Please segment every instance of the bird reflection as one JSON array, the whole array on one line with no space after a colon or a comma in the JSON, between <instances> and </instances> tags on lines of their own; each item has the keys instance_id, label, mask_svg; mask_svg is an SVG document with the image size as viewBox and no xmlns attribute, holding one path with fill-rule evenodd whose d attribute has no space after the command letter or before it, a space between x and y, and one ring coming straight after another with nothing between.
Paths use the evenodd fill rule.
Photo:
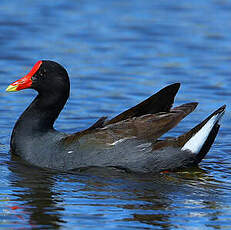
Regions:
<instances>
[{"instance_id":1,"label":"bird reflection","mask_svg":"<svg viewBox=\"0 0 231 230\"><path fill-rule=\"evenodd\" d=\"M181 211L187 212L191 215L200 217L201 208L198 211L192 207L202 207L205 213L213 212L211 221L215 220L219 214L219 195L216 190L216 181L204 170L194 169L190 172L166 173L157 175L145 174L134 174L119 169L111 168L93 168L75 171L67 173L58 173L29 166L14 156L8 166L10 171L9 180L13 188L16 188L13 193L21 209L29 218L29 222L32 228L47 228L56 229L62 227L67 224L64 220L66 218L64 209L68 209L75 217L71 220L81 225L85 221L91 222L97 221L97 227L104 229L100 219L102 216L104 224L105 217L109 218L111 222L116 221L110 215L122 211L119 218L124 224L124 226L139 222L145 225L165 229L169 229L175 226L173 215L181 215ZM65 204L65 198L67 194L72 204ZM93 206L95 211L89 212ZM175 198L181 199L176 202ZM61 189L57 188L61 185Z\"/></svg>"},{"instance_id":2,"label":"bird reflection","mask_svg":"<svg viewBox=\"0 0 231 230\"><path fill-rule=\"evenodd\" d=\"M20 207L25 215L29 215L29 222L32 227L38 227L40 226L52 228L52 229L61 227L59 226L63 223L60 212L64 210L64 208L60 207L59 204L62 200L57 192L52 189L55 182L54 175L55 177L55 173L30 166L23 163L21 161L17 156L12 156L12 161L9 163L8 168L13 173L9 175L12 188L16 186L17 190L13 191L14 195L16 197L16 202L23 203L23 207Z\"/></svg>"}]
</instances>

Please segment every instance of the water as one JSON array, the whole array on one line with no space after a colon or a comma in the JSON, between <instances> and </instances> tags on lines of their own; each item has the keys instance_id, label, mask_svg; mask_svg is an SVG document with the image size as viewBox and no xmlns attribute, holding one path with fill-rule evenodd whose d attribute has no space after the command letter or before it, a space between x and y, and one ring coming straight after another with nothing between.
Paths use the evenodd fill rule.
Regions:
<instances>
[{"instance_id":1,"label":"water","mask_svg":"<svg viewBox=\"0 0 231 230\"><path fill-rule=\"evenodd\" d=\"M153 1L149 0L85 1L65 0L55 1L11 1L1 0L0 13L0 139L0 229L28 229L33 228L53 229L57 228L66 229L196 229L231 229L231 200L230 196L231 162L230 126L231 72L231 28L230 19L231 2L226 0L184 1L180 0ZM71 133L87 127L100 117L107 115L111 117L143 100L154 92L170 83L181 81L182 85L176 100L175 105L192 101L200 102L198 108L167 136L178 136L198 123L214 110L224 104L228 105L219 135L207 157L196 170L158 175L140 175L104 169L99 170L93 169L88 172L68 173L53 172L32 167L17 159L12 159L8 153L10 134L16 120L36 94L30 90L9 94L4 91L8 84L22 76L40 59L48 59L57 61L66 67L71 77L71 97L56 124L57 129Z\"/></svg>"}]
</instances>

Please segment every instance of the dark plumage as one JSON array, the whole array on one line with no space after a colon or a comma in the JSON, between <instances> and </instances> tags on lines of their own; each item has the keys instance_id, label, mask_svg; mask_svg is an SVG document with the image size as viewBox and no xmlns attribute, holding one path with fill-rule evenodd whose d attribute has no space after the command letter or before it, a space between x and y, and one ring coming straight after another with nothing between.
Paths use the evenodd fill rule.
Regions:
<instances>
[{"instance_id":1,"label":"dark plumage","mask_svg":"<svg viewBox=\"0 0 231 230\"><path fill-rule=\"evenodd\" d=\"M204 157L209 150L216 136L219 129L218 123L224 112L225 106L217 110L201 123L190 131L179 137L165 140L158 140L162 135L175 126L186 116L196 108L197 103L188 103L171 109L176 94L180 86L179 82L164 88L144 101L109 120L104 117L100 118L97 122L87 129L70 135L59 132L52 127L54 123L66 102L69 96L70 85L68 75L65 69L60 65L52 61L38 61L29 74L9 86L6 91L16 91L27 88L31 88L39 92L29 107L25 110L16 123L11 136L11 152L20 156L28 162L37 166L63 170L69 170L94 166L103 167L111 167L122 168L128 170L142 172L159 172L165 170L170 170L197 165Z\"/></svg>"}]
</instances>

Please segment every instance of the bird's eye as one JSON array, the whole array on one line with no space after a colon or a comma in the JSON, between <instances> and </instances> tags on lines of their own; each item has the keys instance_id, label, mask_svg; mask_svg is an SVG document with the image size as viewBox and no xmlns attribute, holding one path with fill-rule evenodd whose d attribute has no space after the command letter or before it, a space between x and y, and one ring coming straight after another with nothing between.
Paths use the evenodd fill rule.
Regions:
<instances>
[{"instance_id":1,"label":"bird's eye","mask_svg":"<svg viewBox=\"0 0 231 230\"><path fill-rule=\"evenodd\" d=\"M39 78L41 79L45 78L46 74L46 70L44 69L40 70L40 71L38 75Z\"/></svg>"},{"instance_id":2,"label":"bird's eye","mask_svg":"<svg viewBox=\"0 0 231 230\"><path fill-rule=\"evenodd\" d=\"M46 72L44 70L40 70L40 71L34 74L31 79L32 81L36 81L44 79L46 75Z\"/></svg>"},{"instance_id":3,"label":"bird's eye","mask_svg":"<svg viewBox=\"0 0 231 230\"><path fill-rule=\"evenodd\" d=\"M37 79L37 74L34 74L31 78L32 81L36 81Z\"/></svg>"}]
</instances>

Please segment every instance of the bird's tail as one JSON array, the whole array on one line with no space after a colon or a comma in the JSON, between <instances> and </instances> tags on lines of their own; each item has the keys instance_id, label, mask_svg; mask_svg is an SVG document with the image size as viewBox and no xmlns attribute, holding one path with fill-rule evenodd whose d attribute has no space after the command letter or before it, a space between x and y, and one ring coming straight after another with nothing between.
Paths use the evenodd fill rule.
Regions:
<instances>
[{"instance_id":1,"label":"bird's tail","mask_svg":"<svg viewBox=\"0 0 231 230\"><path fill-rule=\"evenodd\" d=\"M203 121L188 132L182 135L177 138L178 142L182 147L181 150L188 150L196 154L195 159L195 164L197 164L205 157L212 145L216 137L220 127L219 122L221 119L225 111L225 105L224 105L214 112Z\"/></svg>"}]
</instances>

